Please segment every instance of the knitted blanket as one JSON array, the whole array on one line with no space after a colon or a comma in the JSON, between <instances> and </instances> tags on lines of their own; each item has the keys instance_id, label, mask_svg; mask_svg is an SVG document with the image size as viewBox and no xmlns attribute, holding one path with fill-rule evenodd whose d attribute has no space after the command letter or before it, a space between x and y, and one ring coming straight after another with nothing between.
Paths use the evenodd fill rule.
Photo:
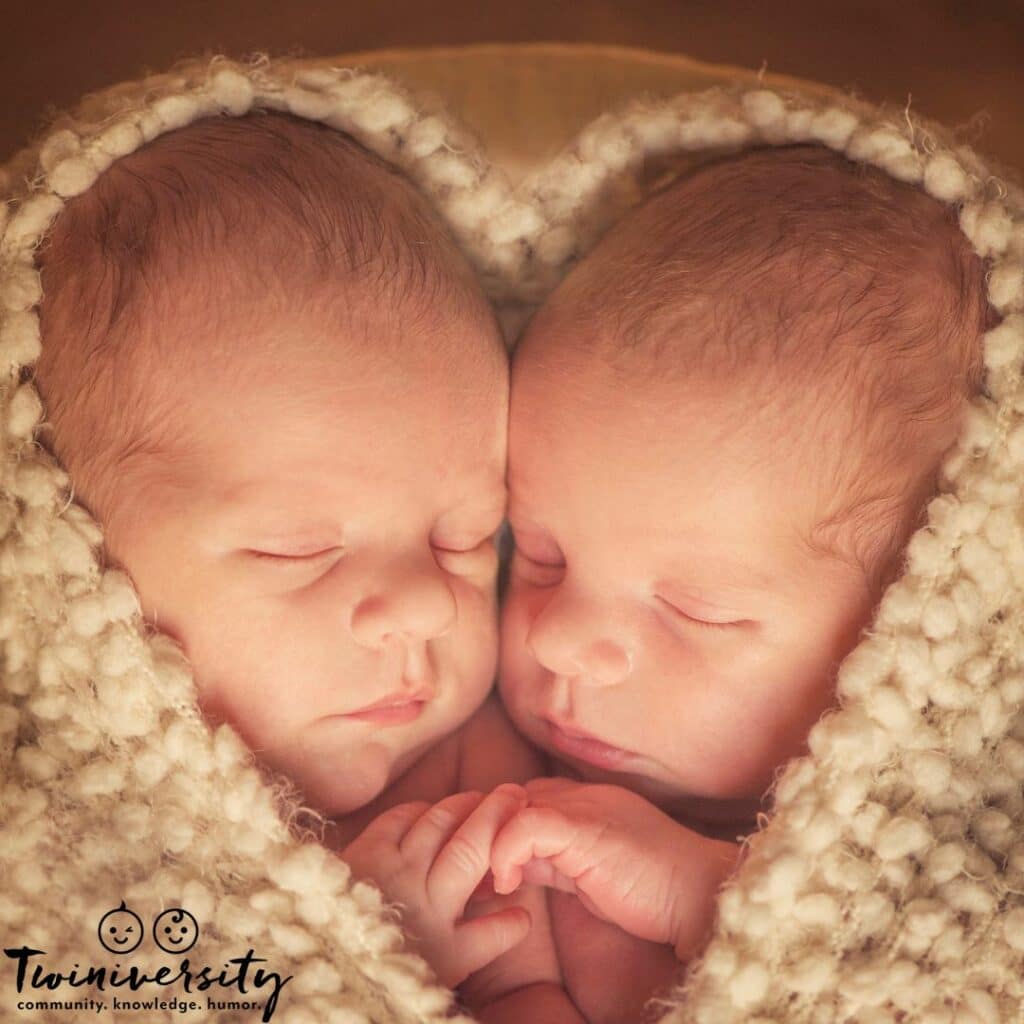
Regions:
<instances>
[{"instance_id":1,"label":"knitted blanket","mask_svg":"<svg viewBox=\"0 0 1024 1024\"><path fill-rule=\"evenodd\" d=\"M944 467L941 486L869 631L840 667L841 707L813 728L809 755L791 763L777 780L774 814L753 839L739 875L721 892L715 937L665 1006L665 1022L900 1022L987 1024L1024 1019L1024 513L1024 193L992 175L979 158L903 111L891 116L859 103L735 86L634 105L599 118L548 166L514 189L458 124L421 110L397 83L325 62L261 57L240 63L220 57L186 61L163 74L95 93L0 170L0 522L0 936L0 1020L276 1021L280 1024L431 1021L447 1020L454 1003L420 959L403 951L400 925L372 886L353 883L344 863L313 841L297 803L268 783L230 727L211 730L199 715L190 667L173 642L145 627L130 578L102 563L100 526L75 502L71 479L32 438L46 416L30 372L40 348L35 248L68 199L87 189L110 163L157 136L204 116L273 107L347 132L409 174L445 217L510 326L540 300L610 222L641 197L663 165L754 145L812 141L870 163L956 207L964 234L990 265L988 297L1003 319L985 338L986 382Z\"/></svg>"}]
</instances>

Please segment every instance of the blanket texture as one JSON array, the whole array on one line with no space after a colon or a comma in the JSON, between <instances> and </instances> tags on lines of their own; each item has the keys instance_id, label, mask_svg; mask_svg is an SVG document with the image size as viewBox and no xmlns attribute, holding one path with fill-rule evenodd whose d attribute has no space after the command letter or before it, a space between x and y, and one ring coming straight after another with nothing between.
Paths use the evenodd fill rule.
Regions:
<instances>
[{"instance_id":1,"label":"blanket texture","mask_svg":"<svg viewBox=\"0 0 1024 1024\"><path fill-rule=\"evenodd\" d=\"M666 1023L815 1022L982 1024L1024 1020L1024 529L1024 195L932 125L849 101L738 87L637 103L599 118L563 153L514 189L455 122L420 110L399 84L325 62L257 57L244 62L208 56L90 96L0 170L0 684L0 1004L1 1020L276 1021L280 1024L433 1021L449 1018L454 1002L420 959L403 951L400 925L371 886L352 883L346 865L312 840L296 804L268 784L231 728L209 729L199 714L189 665L172 641L145 628L131 579L103 563L101 527L75 502L71 479L33 439L46 415L30 373L39 351L40 278L33 253L67 199L85 191L115 159L196 118L266 106L344 130L409 174L447 220L512 330L611 222L642 196L661 160L696 159L753 145L814 142L870 163L956 207L964 234L989 263L988 294L1002 321L985 336L986 382L944 467L941 487L872 626L839 670L840 708L813 728L809 755L790 764L777 781L774 815L752 839L742 870L721 893L716 935L665 1006ZM159 946L167 920L195 932L186 955ZM127 1019L114 1009L114 999L146 1005ZM146 933L134 952L110 942ZM173 999L198 1004L186 1016Z\"/></svg>"}]
</instances>

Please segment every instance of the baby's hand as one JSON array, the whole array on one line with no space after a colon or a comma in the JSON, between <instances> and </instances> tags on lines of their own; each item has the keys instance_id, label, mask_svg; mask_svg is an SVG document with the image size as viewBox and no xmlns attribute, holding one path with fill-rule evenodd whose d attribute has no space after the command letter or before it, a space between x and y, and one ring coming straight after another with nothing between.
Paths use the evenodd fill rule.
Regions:
<instances>
[{"instance_id":1,"label":"baby's hand","mask_svg":"<svg viewBox=\"0 0 1024 1024\"><path fill-rule=\"evenodd\" d=\"M739 845L706 838L680 825L643 798L619 786L583 784L563 779L538 779L526 784L530 804L514 815L497 836L490 856L496 892L511 893L524 881L575 893L590 912L641 939L672 945L679 960L688 960L703 946L714 920L716 890L736 866L740 851Z\"/></svg>"},{"instance_id":2,"label":"baby's hand","mask_svg":"<svg viewBox=\"0 0 1024 1024\"><path fill-rule=\"evenodd\" d=\"M524 939L530 928L530 915L523 907L513 906L470 920L461 920L468 900L489 870L490 851L497 832L526 802L525 792L519 785L505 784L485 796L475 791L453 795L433 805L421 802L397 805L380 815L340 854L358 879L375 881L388 900L403 906L403 924L413 947L431 964L439 980L451 989Z\"/></svg>"}]
</instances>

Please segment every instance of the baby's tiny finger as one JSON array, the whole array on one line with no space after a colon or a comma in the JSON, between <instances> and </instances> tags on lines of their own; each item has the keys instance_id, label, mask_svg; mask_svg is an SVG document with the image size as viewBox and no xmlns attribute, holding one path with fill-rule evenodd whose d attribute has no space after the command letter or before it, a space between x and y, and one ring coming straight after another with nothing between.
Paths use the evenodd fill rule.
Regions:
<instances>
[{"instance_id":1,"label":"baby's tiny finger","mask_svg":"<svg viewBox=\"0 0 1024 1024\"><path fill-rule=\"evenodd\" d=\"M420 801L396 805L378 815L362 832L357 841L381 841L397 847L410 829L429 807L429 803Z\"/></svg>"},{"instance_id":2,"label":"baby's tiny finger","mask_svg":"<svg viewBox=\"0 0 1024 1024\"><path fill-rule=\"evenodd\" d=\"M454 938L461 969L465 971L465 977L481 969L525 939L531 929L531 916L524 907L514 906L457 925Z\"/></svg>"},{"instance_id":3,"label":"baby's tiny finger","mask_svg":"<svg viewBox=\"0 0 1024 1024\"><path fill-rule=\"evenodd\" d=\"M427 887L433 902L450 910L453 918L461 914L471 894L490 869L490 853L495 836L510 818L525 805L525 795L520 786L507 784L498 787L483 799L451 837L439 853L427 877Z\"/></svg>"},{"instance_id":4,"label":"baby's tiny finger","mask_svg":"<svg viewBox=\"0 0 1024 1024\"><path fill-rule=\"evenodd\" d=\"M522 883L522 868L531 861L557 857L570 846L576 834L576 829L564 816L550 808L527 807L514 816L498 834L491 848L491 866L494 876L495 891L500 894L512 893Z\"/></svg>"},{"instance_id":5,"label":"baby's tiny finger","mask_svg":"<svg viewBox=\"0 0 1024 1024\"><path fill-rule=\"evenodd\" d=\"M453 834L485 797L481 793L474 791L451 795L424 810L418 819L408 830L400 845L401 852L408 860L432 863Z\"/></svg>"},{"instance_id":6,"label":"baby's tiny finger","mask_svg":"<svg viewBox=\"0 0 1024 1024\"><path fill-rule=\"evenodd\" d=\"M577 895L577 888L575 882L559 873L549 860L531 860L520 869L521 884L533 885L556 889Z\"/></svg>"},{"instance_id":7,"label":"baby's tiny finger","mask_svg":"<svg viewBox=\"0 0 1024 1024\"><path fill-rule=\"evenodd\" d=\"M583 783L561 777L538 777L527 782L524 787L529 797L555 795L569 790L582 788Z\"/></svg>"}]
</instances>

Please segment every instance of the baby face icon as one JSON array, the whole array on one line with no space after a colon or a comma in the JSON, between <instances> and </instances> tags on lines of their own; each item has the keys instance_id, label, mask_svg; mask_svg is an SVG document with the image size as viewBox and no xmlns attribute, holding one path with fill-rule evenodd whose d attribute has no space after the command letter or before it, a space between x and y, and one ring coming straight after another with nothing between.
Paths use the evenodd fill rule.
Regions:
<instances>
[{"instance_id":1,"label":"baby face icon","mask_svg":"<svg viewBox=\"0 0 1024 1024\"><path fill-rule=\"evenodd\" d=\"M127 908L123 899L119 907L107 912L101 919L98 926L98 937L104 948L113 953L122 954L133 952L141 942L144 932L141 920L134 912Z\"/></svg>"},{"instance_id":2,"label":"baby face icon","mask_svg":"<svg viewBox=\"0 0 1024 1024\"><path fill-rule=\"evenodd\" d=\"M198 924L194 916L185 909L179 907L166 910L157 916L153 925L153 937L157 945L167 953L180 954L190 950L197 940L199 931Z\"/></svg>"}]
</instances>

